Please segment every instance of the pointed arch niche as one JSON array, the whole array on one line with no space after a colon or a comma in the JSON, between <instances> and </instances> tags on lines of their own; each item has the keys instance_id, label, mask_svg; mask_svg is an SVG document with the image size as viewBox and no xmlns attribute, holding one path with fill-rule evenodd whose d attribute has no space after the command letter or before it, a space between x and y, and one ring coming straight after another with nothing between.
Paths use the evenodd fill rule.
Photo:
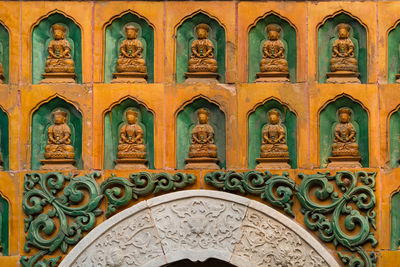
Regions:
<instances>
[{"instance_id":1,"label":"pointed arch niche","mask_svg":"<svg viewBox=\"0 0 400 267\"><path fill-rule=\"evenodd\" d=\"M226 126L225 115L218 104L209 100L205 97L199 96L190 101L177 111L176 122L176 134L177 132L176 141L176 157L177 169L185 169L185 160L189 155L189 150L191 142L191 131L198 122L197 116L197 112L200 108L204 108L208 110L210 114L209 117L209 123L213 128L215 133L215 137L214 141L217 148L217 157L219 160L218 164L221 169L226 167Z\"/></svg>"},{"instance_id":2,"label":"pointed arch niche","mask_svg":"<svg viewBox=\"0 0 400 267\"><path fill-rule=\"evenodd\" d=\"M398 168L400 165L400 146L399 142L400 134L400 106L399 106L390 114L389 119L389 133L390 155L390 167L393 168Z\"/></svg>"},{"instance_id":3,"label":"pointed arch niche","mask_svg":"<svg viewBox=\"0 0 400 267\"><path fill-rule=\"evenodd\" d=\"M154 83L154 26L145 18L130 10L112 18L109 22L105 24L105 44L104 67L104 83L110 83L113 78L112 73L116 72L116 68L120 50L120 45L126 37L124 26L129 25L134 25L139 29L138 38L143 43L143 57L146 61L148 78L147 83Z\"/></svg>"},{"instance_id":4,"label":"pointed arch niche","mask_svg":"<svg viewBox=\"0 0 400 267\"><path fill-rule=\"evenodd\" d=\"M208 38L213 42L215 55L217 62L219 78L219 82L224 83L225 81L225 45L226 41L225 30L222 24L215 18L208 15L203 11L197 11L197 12L184 19L178 24L176 32L176 83L183 83L185 80L185 74L188 70L188 64L191 54L191 46L196 37L195 27L199 24L204 23L208 25L210 29Z\"/></svg>"},{"instance_id":5,"label":"pointed arch niche","mask_svg":"<svg viewBox=\"0 0 400 267\"><path fill-rule=\"evenodd\" d=\"M332 57L332 47L334 42L337 38L337 25L341 23L349 24L351 28L350 33L350 38L353 42L355 47L354 50L354 55L358 62L358 70L360 74L360 79L363 84L367 83L367 29L366 25L346 11L341 10L326 18L317 26L318 34L318 83L326 83L327 76L327 72L330 72L330 61Z\"/></svg>"},{"instance_id":6,"label":"pointed arch niche","mask_svg":"<svg viewBox=\"0 0 400 267\"><path fill-rule=\"evenodd\" d=\"M252 110L250 112L248 118L248 169L254 169L258 165L256 158L260 158L260 149L262 142L262 131L268 122L268 112L273 109L279 110L281 117L281 124L285 127L287 144L289 149L290 166L294 169L297 168L297 118L295 113L286 105L281 103L275 99L268 99L262 104L257 106Z\"/></svg>"},{"instance_id":7,"label":"pointed arch niche","mask_svg":"<svg viewBox=\"0 0 400 267\"><path fill-rule=\"evenodd\" d=\"M56 96L42 104L33 112L31 123L31 170L39 170L41 165L40 160L44 159L45 147L47 143L47 130L53 123L52 113L58 109L60 109L67 112L67 124L71 130L71 145L74 147L76 166L79 170L83 168L82 150L82 114L76 107L59 96Z\"/></svg>"},{"instance_id":8,"label":"pointed arch niche","mask_svg":"<svg viewBox=\"0 0 400 267\"><path fill-rule=\"evenodd\" d=\"M0 193L0 256L8 256L9 254L9 205L9 201L5 198L1 192Z\"/></svg>"},{"instance_id":9,"label":"pointed arch niche","mask_svg":"<svg viewBox=\"0 0 400 267\"><path fill-rule=\"evenodd\" d=\"M0 62L2 65L4 78L3 83L7 84L9 81L9 32L5 26L0 22Z\"/></svg>"},{"instance_id":10,"label":"pointed arch niche","mask_svg":"<svg viewBox=\"0 0 400 267\"><path fill-rule=\"evenodd\" d=\"M260 63L263 57L263 43L268 40L266 29L267 26L271 24L279 25L281 29L280 38L284 44L285 48L285 56L288 63L290 80L292 83L296 82L297 74L297 44L296 29L294 25L287 19L274 12L268 12L262 17L255 21L249 28L248 65L248 79L249 83L254 83L256 78L256 73L260 71Z\"/></svg>"},{"instance_id":11,"label":"pointed arch niche","mask_svg":"<svg viewBox=\"0 0 400 267\"><path fill-rule=\"evenodd\" d=\"M148 162L148 166L150 169L154 169L154 116L152 111L148 109L145 105L129 97L123 99L118 103L110 107L106 112L104 118L104 169L114 169L115 165L115 161L117 158L118 147L120 135L120 130L126 122L125 113L128 109L133 109L138 112L138 123L142 128L144 133L143 137L146 148L146 154Z\"/></svg>"},{"instance_id":12,"label":"pointed arch niche","mask_svg":"<svg viewBox=\"0 0 400 267\"><path fill-rule=\"evenodd\" d=\"M5 171L9 170L9 122L8 115L5 110L3 110L1 106L0 109L0 150L2 157L3 164L3 168Z\"/></svg>"},{"instance_id":13,"label":"pointed arch niche","mask_svg":"<svg viewBox=\"0 0 400 267\"><path fill-rule=\"evenodd\" d=\"M71 47L71 56L75 65L75 74L77 75L76 82L78 83L82 83L82 46L81 27L69 16L64 14L60 11L56 10L42 18L33 26L32 35L32 84L38 84L43 79L42 75L45 71L45 66L48 53L47 49L48 45L53 38L51 27L55 24L62 24L66 29L66 38L69 42Z\"/></svg>"},{"instance_id":14,"label":"pointed arch niche","mask_svg":"<svg viewBox=\"0 0 400 267\"><path fill-rule=\"evenodd\" d=\"M351 109L352 113L351 118L351 122L354 126L356 130L356 141L359 147L359 151L361 159L361 163L362 167L369 167L369 128L368 113L365 107L359 102L348 96L343 94L330 101L321 108L319 114L319 121L320 163L320 168L326 168L328 164L328 157L331 157L332 153L332 146L334 139L334 129L338 122L338 110L343 107L347 107Z\"/></svg>"},{"instance_id":15,"label":"pointed arch niche","mask_svg":"<svg viewBox=\"0 0 400 267\"><path fill-rule=\"evenodd\" d=\"M397 21L395 25L391 27L388 31L388 65L388 83L396 83L396 74L398 74L400 69L400 28L399 24L400 20L398 21Z\"/></svg>"}]
</instances>

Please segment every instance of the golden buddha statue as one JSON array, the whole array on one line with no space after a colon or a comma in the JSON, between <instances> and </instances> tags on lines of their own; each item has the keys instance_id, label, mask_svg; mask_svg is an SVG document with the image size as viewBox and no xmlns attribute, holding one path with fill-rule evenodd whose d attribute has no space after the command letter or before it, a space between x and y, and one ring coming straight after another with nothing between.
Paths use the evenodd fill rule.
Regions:
<instances>
[{"instance_id":1,"label":"golden buddha statue","mask_svg":"<svg viewBox=\"0 0 400 267\"><path fill-rule=\"evenodd\" d=\"M358 62L355 58L354 51L354 44L350 38L350 25L344 23L340 23L337 27L338 31L338 39L335 40L332 49L332 58L330 62L330 73L328 73L328 83L360 83L359 79L358 66Z\"/></svg>"},{"instance_id":2,"label":"golden buddha statue","mask_svg":"<svg viewBox=\"0 0 400 267\"><path fill-rule=\"evenodd\" d=\"M45 78L41 83L54 83L58 82L75 83L75 73L74 62L71 57L71 50L69 41L65 37L66 30L64 26L55 23L52 27L53 35L53 40L51 40L48 46L48 54L46 62L45 73L41 74Z\"/></svg>"},{"instance_id":3,"label":"golden buddha statue","mask_svg":"<svg viewBox=\"0 0 400 267\"><path fill-rule=\"evenodd\" d=\"M262 141L260 157L257 160L259 163L256 168L265 169L285 169L290 168L289 161L289 156L288 147L286 141L286 133L285 128L281 124L280 113L277 109L273 109L268 112L269 123L263 128L262 134Z\"/></svg>"},{"instance_id":4,"label":"golden buddha statue","mask_svg":"<svg viewBox=\"0 0 400 267\"><path fill-rule=\"evenodd\" d=\"M138 39L138 35L139 29L136 27L131 25L125 26L126 38L121 44L120 47L120 51L119 58L117 62L117 73L112 74L116 77L111 83L128 82L146 83L147 75L147 69L145 60L143 58L143 46L142 42Z\"/></svg>"},{"instance_id":5,"label":"golden buddha statue","mask_svg":"<svg viewBox=\"0 0 400 267\"><path fill-rule=\"evenodd\" d=\"M146 168L146 149L143 138L143 130L141 126L137 123L138 119L138 112L131 109L126 111L126 123L122 127L120 131L120 137L117 156L119 158L115 161L117 162L116 169L125 169Z\"/></svg>"},{"instance_id":6,"label":"golden buddha statue","mask_svg":"<svg viewBox=\"0 0 400 267\"><path fill-rule=\"evenodd\" d=\"M328 168L332 168L347 167L357 168L361 167L358 146L356 142L356 131L354 125L350 122L351 114L351 110L345 107L339 109L338 113L339 117L339 123L335 126L334 131L334 142L332 146L332 155L329 159L331 163L329 163Z\"/></svg>"},{"instance_id":7,"label":"golden buddha statue","mask_svg":"<svg viewBox=\"0 0 400 267\"><path fill-rule=\"evenodd\" d=\"M283 43L280 39L281 28L276 25L271 24L267 26L268 40L264 42L263 49L263 58L260 63L260 73L257 73L257 78L256 82L289 82L288 64L285 58L285 47Z\"/></svg>"},{"instance_id":8,"label":"golden buddha statue","mask_svg":"<svg viewBox=\"0 0 400 267\"><path fill-rule=\"evenodd\" d=\"M213 169L218 169L219 167L216 163L218 162L217 155L217 148L214 142L214 131L211 125L208 125L209 113L206 109L202 108L198 110L198 123L193 129L191 135L191 144L189 150L189 157L186 161L186 169L204 168Z\"/></svg>"},{"instance_id":9,"label":"golden buddha statue","mask_svg":"<svg viewBox=\"0 0 400 267\"><path fill-rule=\"evenodd\" d=\"M185 75L188 77L200 77L204 76L204 78L214 78L218 77L217 70L217 62L214 57L214 46L212 42L208 37L209 31L209 26L205 24L199 24L196 28L196 32L197 38L193 42L191 46L191 57L189 61L188 71L190 71Z\"/></svg>"},{"instance_id":10,"label":"golden buddha statue","mask_svg":"<svg viewBox=\"0 0 400 267\"><path fill-rule=\"evenodd\" d=\"M51 169L55 168L64 169L74 169L73 165L75 162L74 158L75 156L74 149L71 143L71 131L70 127L66 124L67 117L67 113L59 109L53 113L54 123L48 128L47 133L48 139L47 144L45 147L45 160L41 160L43 165L40 169Z\"/></svg>"}]
</instances>

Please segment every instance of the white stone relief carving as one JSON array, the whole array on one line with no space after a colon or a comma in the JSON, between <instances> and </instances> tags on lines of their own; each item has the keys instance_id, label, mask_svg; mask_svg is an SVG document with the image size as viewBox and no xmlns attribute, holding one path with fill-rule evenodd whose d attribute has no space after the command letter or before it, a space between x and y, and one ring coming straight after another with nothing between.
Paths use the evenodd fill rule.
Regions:
<instances>
[{"instance_id":1,"label":"white stone relief carving","mask_svg":"<svg viewBox=\"0 0 400 267\"><path fill-rule=\"evenodd\" d=\"M290 229L265 214L249 209L244 220L242 227L243 235L241 240L237 245L234 252L235 256L241 258L246 262L252 263L248 266L325 266L329 266L306 242Z\"/></svg>"},{"instance_id":2,"label":"white stone relief carving","mask_svg":"<svg viewBox=\"0 0 400 267\"><path fill-rule=\"evenodd\" d=\"M96 266L100 267L135 266L158 266L184 259L195 261L204 261L209 258L215 258L241 267L254 266L340 266L326 248L298 224L279 212L261 203L228 193L205 190L188 190L169 194L141 202L113 216L95 228L76 245L58 267L77 267Z\"/></svg>"},{"instance_id":3,"label":"white stone relief carving","mask_svg":"<svg viewBox=\"0 0 400 267\"><path fill-rule=\"evenodd\" d=\"M194 200L190 199L184 199L168 203L152 208L152 215L158 230L164 252L167 254L176 251L193 250L192 255L192 260L200 260L194 251L205 250L216 250L227 255L231 255L234 245L241 239L241 226L245 213L246 208L238 204L225 201L208 198L198 198Z\"/></svg>"},{"instance_id":4,"label":"white stone relief carving","mask_svg":"<svg viewBox=\"0 0 400 267\"><path fill-rule=\"evenodd\" d=\"M156 235L152 221L149 214L148 210L144 210L135 216L125 220L116 225L97 240L74 262L73 266L110 266L108 267L140 266L154 259L163 255L159 240Z\"/></svg>"}]
</instances>

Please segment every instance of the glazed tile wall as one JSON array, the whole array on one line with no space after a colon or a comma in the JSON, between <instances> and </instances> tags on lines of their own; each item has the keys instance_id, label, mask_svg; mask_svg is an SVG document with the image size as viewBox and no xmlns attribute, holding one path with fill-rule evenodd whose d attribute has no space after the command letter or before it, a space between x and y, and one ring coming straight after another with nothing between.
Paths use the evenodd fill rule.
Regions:
<instances>
[{"instance_id":1,"label":"glazed tile wall","mask_svg":"<svg viewBox=\"0 0 400 267\"><path fill-rule=\"evenodd\" d=\"M219 105L226 117L226 155L227 169L246 170L248 150L248 114L258 105L270 99L275 99L291 108L297 116L298 170L288 170L293 178L300 172L313 173L326 170L319 169L319 111L327 104L343 94L363 105L369 115L369 166L368 171L376 171L377 229L375 236L379 242L377 247L368 249L378 251L378 266L390 266L394 262L400 262L400 251L390 251L390 197L400 189L400 169L390 169L389 126L389 115L400 106L400 85L387 83L387 44L388 30L400 21L400 1L325 1L260 1L153 1L24 1L16 2L0 1L0 21L8 29L10 36L10 83L0 85L0 105L9 115L9 153L10 171L0 173L0 192L10 201L10 256L0 256L1 266L16 266L20 256L26 254L23 249L25 237L21 204L24 174L30 171L31 153L31 121L33 112L43 103L56 96L61 97L81 111L83 120L83 143L82 151L84 167L79 173L101 170L104 178L114 174L127 177L129 172L103 170L104 124L104 113L114 105L129 97L143 104L154 113L155 169L171 172L176 168L176 117L179 110L200 96ZM32 29L39 21L53 12L59 12L75 21L82 30L82 62L83 84L69 85L32 85L31 38ZM200 11L204 12L221 23L226 30L226 84L175 84L175 32L182 21ZM105 24L127 12L132 12L146 19L154 29L154 62L155 84L103 84L104 64L104 38ZM328 18L343 11L350 15L366 27L368 38L368 84L351 85L319 84L317 80L318 67L317 28ZM248 36L250 27L260 18L270 13L277 14L293 24L297 35L297 84L247 84ZM193 171L198 177L196 184L189 188L213 189L201 179L207 171ZM297 202L296 222L304 224ZM333 245L325 245L333 250Z\"/></svg>"}]
</instances>

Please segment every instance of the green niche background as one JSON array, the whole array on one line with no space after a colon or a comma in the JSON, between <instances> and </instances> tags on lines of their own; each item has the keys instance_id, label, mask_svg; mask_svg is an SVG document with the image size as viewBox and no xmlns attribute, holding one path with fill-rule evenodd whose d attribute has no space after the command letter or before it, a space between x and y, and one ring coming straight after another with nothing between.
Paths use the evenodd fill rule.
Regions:
<instances>
[{"instance_id":1,"label":"green niche background","mask_svg":"<svg viewBox=\"0 0 400 267\"><path fill-rule=\"evenodd\" d=\"M400 137L400 110L397 111L391 115L389 122L389 126L390 130L389 129L390 136L389 134L390 140L390 166L391 168L395 168L399 167L400 163L400 141L399 143Z\"/></svg>"},{"instance_id":2,"label":"green niche background","mask_svg":"<svg viewBox=\"0 0 400 267\"><path fill-rule=\"evenodd\" d=\"M71 129L71 141L74 148L76 162L75 166L79 169L83 169L82 150L82 115L73 105L58 97L56 97L49 102L42 105L34 113L32 117L32 123L31 128L32 132L31 141L31 166L32 170L39 170L41 164L40 160L44 158L45 147L48 139L47 132L48 128L53 124L53 114L51 113L58 109L62 109L68 113L67 124Z\"/></svg>"},{"instance_id":3,"label":"green niche background","mask_svg":"<svg viewBox=\"0 0 400 267\"><path fill-rule=\"evenodd\" d=\"M333 18L328 19L318 30L318 57L319 66L318 79L319 83L325 83L327 78L325 73L330 72L330 61L332 57L332 47L335 40L338 39L337 34L336 26L341 23L345 23L351 25L350 38L353 42L355 47L354 52L355 57L358 61L358 67L360 75L360 79L363 84L367 83L367 33L365 28L355 19L344 13L340 13Z\"/></svg>"},{"instance_id":4,"label":"green niche background","mask_svg":"<svg viewBox=\"0 0 400 267\"><path fill-rule=\"evenodd\" d=\"M400 24L398 24L394 29L389 32L388 39L388 83L395 83L396 81L396 76L399 72L400 66Z\"/></svg>"},{"instance_id":5,"label":"green niche background","mask_svg":"<svg viewBox=\"0 0 400 267\"><path fill-rule=\"evenodd\" d=\"M320 168L326 168L329 162L328 159L332 154L332 146L334 139L334 129L338 122L339 122L337 113L340 108L347 107L352 110L351 121L356 130L356 141L359 147L359 151L361 158L361 163L363 167L369 167L369 149L368 142L369 144L368 129L368 115L361 105L344 96L327 105L321 112L319 120L320 140Z\"/></svg>"},{"instance_id":6,"label":"green niche background","mask_svg":"<svg viewBox=\"0 0 400 267\"><path fill-rule=\"evenodd\" d=\"M9 254L9 206L8 201L0 195L0 230L0 241L2 248L1 252L3 256L8 256Z\"/></svg>"},{"instance_id":7,"label":"green niche background","mask_svg":"<svg viewBox=\"0 0 400 267\"><path fill-rule=\"evenodd\" d=\"M104 169L114 169L115 165L115 161L117 158L118 147L120 136L120 130L126 122L125 113L127 109L131 108L135 110L139 113L138 120L138 124L142 127L144 134L144 143L146 147L148 165L150 169L154 169L154 116L144 105L140 104L133 100L128 98L117 105L113 107L111 111L106 113L105 117L104 138Z\"/></svg>"},{"instance_id":8,"label":"green niche background","mask_svg":"<svg viewBox=\"0 0 400 267\"><path fill-rule=\"evenodd\" d=\"M126 37L124 26L127 24L136 26L139 29L138 38L143 44L143 57L146 61L148 78L147 83L154 83L154 30L145 20L132 13L128 13L119 18L115 19L110 25L106 27L105 34L105 49L104 72L104 83L110 83L113 78L112 73L116 73L117 62L120 51L120 45Z\"/></svg>"},{"instance_id":9,"label":"green niche background","mask_svg":"<svg viewBox=\"0 0 400 267\"><path fill-rule=\"evenodd\" d=\"M391 201L391 211L390 209L391 217L391 237L390 246L391 250L397 250L400 244L400 240L399 242L400 236L400 193L398 192L392 196Z\"/></svg>"},{"instance_id":10,"label":"green niche background","mask_svg":"<svg viewBox=\"0 0 400 267\"><path fill-rule=\"evenodd\" d=\"M255 159L260 157L260 149L262 142L262 132L265 126L269 121L268 116L268 112L272 109L276 109L280 111L281 115L281 123L286 129L286 138L289 151L290 164L293 169L297 168L297 119L295 113L291 112L288 108L282 105L276 100L270 100L265 103L257 108L254 112L250 114L248 121L248 154L248 169L254 169L258 163Z\"/></svg>"},{"instance_id":11,"label":"green niche background","mask_svg":"<svg viewBox=\"0 0 400 267\"><path fill-rule=\"evenodd\" d=\"M226 168L226 149L225 114L221 111L217 105L210 102L203 98L200 98L189 104L181 111L177 114L177 152L176 156L177 164L177 169L185 169L185 159L189 157L189 150L191 143L191 133L194 126L198 124L197 111L201 108L206 108L210 112L209 119L209 124L213 127L215 134L215 144L217 147L217 156L219 160L218 165L222 168Z\"/></svg>"},{"instance_id":12,"label":"green niche background","mask_svg":"<svg viewBox=\"0 0 400 267\"><path fill-rule=\"evenodd\" d=\"M6 85L9 81L9 34L6 28L0 23L0 62L2 65L4 73L4 81L3 81Z\"/></svg>"},{"instance_id":13,"label":"green niche background","mask_svg":"<svg viewBox=\"0 0 400 267\"><path fill-rule=\"evenodd\" d=\"M3 163L3 167L5 171L9 170L9 122L7 114L0 107L0 149L2 156Z\"/></svg>"},{"instance_id":14,"label":"green niche background","mask_svg":"<svg viewBox=\"0 0 400 267\"><path fill-rule=\"evenodd\" d=\"M188 64L191 54L191 46L196 37L195 27L199 24L204 23L208 25L210 29L208 38L212 41L214 45L215 59L217 60L219 79L218 79L221 83L225 82L225 30L217 21L202 13L199 13L183 22L181 26L177 29L176 40L176 83L182 83L186 80L185 74L188 70Z\"/></svg>"},{"instance_id":15,"label":"green niche background","mask_svg":"<svg viewBox=\"0 0 400 267\"><path fill-rule=\"evenodd\" d=\"M75 74L77 75L76 82L78 83L82 83L82 67L81 30L72 20L59 13L54 13L40 22L33 30L32 35L32 84L38 84L43 78L41 74L45 72L45 66L48 54L47 48L49 43L53 39L51 27L54 24L60 24L67 28L66 34L66 38L69 42L71 47L71 56L74 61L75 67Z\"/></svg>"},{"instance_id":16,"label":"green niche background","mask_svg":"<svg viewBox=\"0 0 400 267\"><path fill-rule=\"evenodd\" d=\"M275 24L281 27L280 37L285 47L285 58L287 59L288 63L290 77L290 81L294 83L296 82L297 70L297 47L296 30L285 20L273 14L271 14L258 21L256 25L252 27L249 33L248 70L248 79L249 83L254 83L256 78L256 73L260 71L260 62L263 57L263 48L264 42L268 40L267 35L266 27L270 24Z\"/></svg>"}]
</instances>

